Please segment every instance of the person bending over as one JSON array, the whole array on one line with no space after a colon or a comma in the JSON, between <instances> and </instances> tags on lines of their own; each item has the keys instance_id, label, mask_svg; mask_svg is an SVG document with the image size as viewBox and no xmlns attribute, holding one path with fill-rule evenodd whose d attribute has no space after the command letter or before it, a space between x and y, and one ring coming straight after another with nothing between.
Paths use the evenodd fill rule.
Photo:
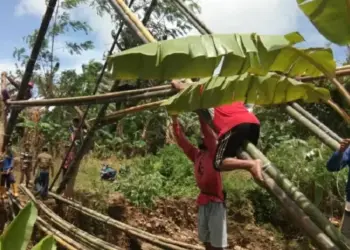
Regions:
<instances>
[{"instance_id":1,"label":"person bending over","mask_svg":"<svg viewBox=\"0 0 350 250\"><path fill-rule=\"evenodd\" d=\"M176 141L179 146L194 165L194 172L197 185L200 190L197 200L197 204L199 208L198 213L198 234L200 241L204 243L206 250L224 249L228 246L227 239L227 227L226 216L225 197L222 183L221 174L213 168L213 161L215 156L216 142L216 136L207 124L200 118L201 130L203 135L201 141L198 146L198 148L191 144L186 138L183 132L176 116L173 116L173 130Z\"/></svg>"},{"instance_id":2,"label":"person bending over","mask_svg":"<svg viewBox=\"0 0 350 250\"><path fill-rule=\"evenodd\" d=\"M326 166L328 171L333 172L337 172L343 169L348 166L349 166L350 162L350 139L345 139L340 143L340 147L339 150L335 151L332 155L328 161ZM350 171L348 174L348 178L346 186L346 201L344 214L343 218L343 222L341 226L341 232L348 238L350 238L350 181L349 183L350 175Z\"/></svg>"},{"instance_id":3,"label":"person bending over","mask_svg":"<svg viewBox=\"0 0 350 250\"><path fill-rule=\"evenodd\" d=\"M256 116L247 110L243 102L233 102L232 104L224 105L206 110L198 110L197 112L203 119L210 120L216 133L218 134L218 144L216 148L213 167L218 171L226 171L242 169L247 170L251 173L254 178L263 182L261 160L248 160L238 159L236 156L242 149L245 142L248 141L256 145L259 139L260 127L260 123ZM190 85L183 84L178 81L173 80L171 83L174 88L181 91Z\"/></svg>"}]
</instances>

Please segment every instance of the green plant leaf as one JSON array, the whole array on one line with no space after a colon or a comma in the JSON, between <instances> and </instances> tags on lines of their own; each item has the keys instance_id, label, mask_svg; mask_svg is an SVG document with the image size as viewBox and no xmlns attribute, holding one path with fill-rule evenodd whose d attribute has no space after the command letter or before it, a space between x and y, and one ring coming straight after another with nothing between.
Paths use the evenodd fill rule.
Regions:
<instances>
[{"instance_id":1,"label":"green plant leaf","mask_svg":"<svg viewBox=\"0 0 350 250\"><path fill-rule=\"evenodd\" d=\"M330 41L337 44L342 45L346 45L350 43L350 2L347 0L334 0L330 1L322 0L297 0L299 7L310 20L320 33L324 36Z\"/></svg>"},{"instance_id":2,"label":"green plant leaf","mask_svg":"<svg viewBox=\"0 0 350 250\"><path fill-rule=\"evenodd\" d=\"M44 238L37 244L31 249L33 250L56 250L56 246L55 241L52 235L49 235Z\"/></svg>"},{"instance_id":3,"label":"green plant leaf","mask_svg":"<svg viewBox=\"0 0 350 250\"><path fill-rule=\"evenodd\" d=\"M246 73L242 75L227 77L215 77L204 79L199 83L191 85L183 91L168 99L162 105L167 107L168 111L172 113L177 113L218 106L224 104L228 104L234 101L241 101L252 104L263 105L280 104L294 101L302 99L306 102L312 103L330 99L330 94L327 89L315 87L313 84L300 82L290 78L273 73L269 73L265 76L259 76ZM199 93L201 88L203 88L202 94Z\"/></svg>"},{"instance_id":4,"label":"green plant leaf","mask_svg":"<svg viewBox=\"0 0 350 250\"><path fill-rule=\"evenodd\" d=\"M4 231L0 238L1 242L1 248L4 250L10 249L13 250L26 250L28 242L30 241L33 228L36 220L37 214L37 210L35 206L32 202L29 202L19 213L16 217L11 223Z\"/></svg>"},{"instance_id":5,"label":"green plant leaf","mask_svg":"<svg viewBox=\"0 0 350 250\"><path fill-rule=\"evenodd\" d=\"M245 73L252 73L260 75L265 75L270 71L277 71L282 72L291 76L298 76L306 74L312 76L319 76L325 74L324 70L330 74L334 73L336 65L332 53L331 49L297 49L291 46L304 40L299 33L291 33L284 36L274 36L250 34L243 35L237 34L191 36L184 38L163 41L147 44L127 50L109 57L109 70L112 70L112 78L117 79L168 79L202 77L211 77L222 60L222 66L218 76L228 77L234 75L239 75ZM321 69L314 65L314 61L325 66Z\"/></svg>"}]
</instances>

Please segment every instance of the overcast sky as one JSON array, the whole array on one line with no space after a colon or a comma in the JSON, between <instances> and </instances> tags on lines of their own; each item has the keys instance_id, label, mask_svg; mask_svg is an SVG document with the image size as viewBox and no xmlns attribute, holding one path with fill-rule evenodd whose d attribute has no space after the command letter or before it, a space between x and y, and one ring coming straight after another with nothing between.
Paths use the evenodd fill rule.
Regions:
<instances>
[{"instance_id":1,"label":"overcast sky","mask_svg":"<svg viewBox=\"0 0 350 250\"><path fill-rule=\"evenodd\" d=\"M294 31L299 31L307 41L301 45L307 47L324 46L327 42L315 29L308 20L298 8L295 0L199 0L202 7L202 13L200 17L207 26L216 33L250 33L255 32L259 34L284 34ZM14 48L23 46L23 42L22 38L32 32L34 28L39 28L42 16L46 9L45 0L2 0L0 11L0 21L2 29L0 52L0 71L4 70L9 71L14 69L14 60L12 55ZM75 68L80 69L80 65L87 62L92 59L102 61L102 56L104 51L108 50L111 43L111 38L110 33L113 26L110 19L107 15L103 17L98 16L93 9L86 5L78 8L73 11L72 16L75 19L83 20L88 22L94 31L87 36L83 33L75 34L70 34L69 40L92 40L95 44L95 49L76 56L72 56L61 47L66 38L62 37L56 43L55 50L56 56L60 57L62 69ZM345 55L345 49L331 45L338 63L343 62ZM193 34L197 34L194 30Z\"/></svg>"}]
</instances>

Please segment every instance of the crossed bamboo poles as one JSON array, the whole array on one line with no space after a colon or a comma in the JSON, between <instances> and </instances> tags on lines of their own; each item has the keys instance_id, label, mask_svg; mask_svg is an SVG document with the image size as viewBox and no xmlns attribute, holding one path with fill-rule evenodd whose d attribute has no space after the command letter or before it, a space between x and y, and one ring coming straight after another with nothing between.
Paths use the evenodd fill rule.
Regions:
<instances>
[{"instance_id":1,"label":"crossed bamboo poles","mask_svg":"<svg viewBox=\"0 0 350 250\"><path fill-rule=\"evenodd\" d=\"M36 223L43 232L47 234L52 234L58 243L70 250L84 250L88 249L109 250L113 249L117 250L121 248L98 238L80 229L61 218L56 214L41 201L36 199L34 195L24 186L20 184L20 191L29 198L51 223L56 227L45 221L39 216ZM74 201L66 199L56 194L50 192L49 195L57 201L64 203L73 209L97 221L115 228L128 235L132 236L149 243L162 249L179 250L191 249L196 250L204 250L202 246L190 244L171 239L166 237L155 235L143 230L124 223L85 207ZM25 206L9 192L9 201L21 209ZM71 237L78 239L78 241L73 240ZM55 227L59 228L58 231Z\"/></svg>"}]
</instances>

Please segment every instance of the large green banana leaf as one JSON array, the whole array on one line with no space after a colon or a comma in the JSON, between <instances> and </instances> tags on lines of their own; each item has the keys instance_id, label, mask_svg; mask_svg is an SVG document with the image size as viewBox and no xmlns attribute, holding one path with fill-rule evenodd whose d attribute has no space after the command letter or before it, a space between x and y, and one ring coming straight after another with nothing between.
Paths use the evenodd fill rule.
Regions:
<instances>
[{"instance_id":1,"label":"large green banana leaf","mask_svg":"<svg viewBox=\"0 0 350 250\"><path fill-rule=\"evenodd\" d=\"M242 75L227 77L215 77L204 79L197 84L194 84L185 89L185 90L166 100L162 105L166 107L170 113L176 113L197 110L197 109L208 108L231 103L234 101L241 101L252 104L263 105L280 104L294 101L302 99L306 102L312 103L330 99L330 94L328 90L323 88L319 88L310 83L303 83L290 78L273 73L269 73L264 76L259 76L246 73Z\"/></svg>"},{"instance_id":2,"label":"large green banana leaf","mask_svg":"<svg viewBox=\"0 0 350 250\"><path fill-rule=\"evenodd\" d=\"M152 43L129 49L109 57L109 70L112 70L112 78L117 79L168 79L201 77L211 77L222 60L222 65L219 76L229 76L243 74L247 72L261 75L265 75L270 71L275 71L282 72L291 76L298 76L303 75L318 76L323 75L326 70L330 74L335 72L336 63L333 59L332 51L329 49L298 49L291 46L304 40L299 33L292 33L284 36L280 35L260 35L252 34L242 35L236 34L191 36L183 38Z\"/></svg>"},{"instance_id":3,"label":"large green banana leaf","mask_svg":"<svg viewBox=\"0 0 350 250\"><path fill-rule=\"evenodd\" d=\"M327 38L330 42L336 43L340 45L346 45L350 43L350 0L297 0L300 8L304 13L310 20L321 34Z\"/></svg>"}]
</instances>

